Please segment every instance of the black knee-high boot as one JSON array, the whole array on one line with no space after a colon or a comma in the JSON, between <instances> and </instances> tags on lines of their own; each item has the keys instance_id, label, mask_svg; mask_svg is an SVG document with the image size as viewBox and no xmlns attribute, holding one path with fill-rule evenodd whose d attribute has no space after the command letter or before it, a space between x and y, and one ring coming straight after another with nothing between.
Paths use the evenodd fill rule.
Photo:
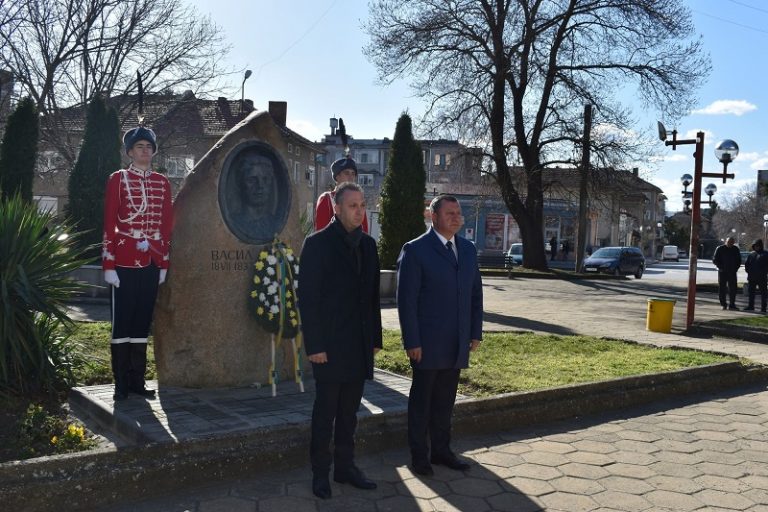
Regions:
<instances>
[{"instance_id":1,"label":"black knee-high boot","mask_svg":"<svg viewBox=\"0 0 768 512\"><path fill-rule=\"evenodd\" d=\"M127 395L131 386L131 347L129 343L113 343L110 345L111 351L111 358L112 368L115 385L115 395Z\"/></svg>"}]
</instances>

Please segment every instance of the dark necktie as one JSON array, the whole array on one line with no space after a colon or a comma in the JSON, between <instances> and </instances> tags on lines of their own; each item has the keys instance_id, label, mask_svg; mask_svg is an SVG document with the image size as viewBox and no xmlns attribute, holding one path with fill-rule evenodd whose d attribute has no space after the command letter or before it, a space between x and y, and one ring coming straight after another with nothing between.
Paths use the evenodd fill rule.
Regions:
<instances>
[{"instance_id":1,"label":"dark necktie","mask_svg":"<svg viewBox=\"0 0 768 512\"><path fill-rule=\"evenodd\" d=\"M445 245L452 257L454 262L457 263L457 259L456 255L453 250L453 244L451 241L447 241Z\"/></svg>"}]
</instances>

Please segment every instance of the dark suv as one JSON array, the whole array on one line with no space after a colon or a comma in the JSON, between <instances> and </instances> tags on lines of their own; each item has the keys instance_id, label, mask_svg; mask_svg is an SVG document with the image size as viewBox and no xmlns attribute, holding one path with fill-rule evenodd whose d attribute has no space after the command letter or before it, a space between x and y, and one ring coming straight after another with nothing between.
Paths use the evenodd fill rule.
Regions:
<instances>
[{"instance_id":1,"label":"dark suv","mask_svg":"<svg viewBox=\"0 0 768 512\"><path fill-rule=\"evenodd\" d=\"M590 257L585 260L584 267L584 273L599 272L618 276L623 275L634 275L638 280L642 277L645 266L645 259L639 248L635 247L603 247L594 252Z\"/></svg>"}]
</instances>

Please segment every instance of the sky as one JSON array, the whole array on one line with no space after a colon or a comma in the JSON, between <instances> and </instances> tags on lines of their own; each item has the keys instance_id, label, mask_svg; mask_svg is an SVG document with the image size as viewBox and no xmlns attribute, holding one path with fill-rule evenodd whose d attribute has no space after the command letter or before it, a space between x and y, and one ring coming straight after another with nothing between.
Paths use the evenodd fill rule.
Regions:
<instances>
[{"instance_id":1,"label":"sky","mask_svg":"<svg viewBox=\"0 0 768 512\"><path fill-rule=\"evenodd\" d=\"M348 133L357 139L393 137L396 122L402 112L407 111L417 120L425 108L404 80L387 85L380 83L375 69L361 50L369 41L361 25L367 18L367 1L358 0L186 0L202 14L209 15L222 30L232 49L222 63L233 69L249 69L254 72L244 85L244 97L252 99L257 109L266 109L270 100L288 101L287 125L310 140L318 141L329 132L329 117L343 117ZM723 139L736 140L741 152L728 169L737 176L725 184L721 180L704 178L702 188L713 181L719 189L714 197L724 208L745 187L754 186L758 169L768 169L768 65L765 49L768 43L768 5L761 0L684 0L692 10L694 27L712 61L712 72L704 86L697 91L697 107L676 126L667 126L668 133L677 128L680 138L693 138L698 130L705 133L704 172L720 172L723 168L714 155L714 146ZM693 173L693 146L679 146L675 152L657 140L661 159L640 164L641 176L662 189L668 198L667 212L682 209L680 175ZM656 131L655 119L641 119L636 129ZM232 76L231 85L240 92L242 74Z\"/></svg>"}]
</instances>

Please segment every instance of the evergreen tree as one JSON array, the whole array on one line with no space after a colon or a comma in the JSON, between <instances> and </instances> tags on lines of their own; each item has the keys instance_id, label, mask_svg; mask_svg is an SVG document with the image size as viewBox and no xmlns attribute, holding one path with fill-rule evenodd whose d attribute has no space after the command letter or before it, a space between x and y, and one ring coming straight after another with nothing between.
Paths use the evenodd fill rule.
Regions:
<instances>
[{"instance_id":1,"label":"evergreen tree","mask_svg":"<svg viewBox=\"0 0 768 512\"><path fill-rule=\"evenodd\" d=\"M9 116L0 151L0 190L2 190L2 199L6 200L18 193L24 202L31 203L33 195L32 191L37 159L37 152L39 125L37 110L33 101L30 97L25 97L17 106L13 113Z\"/></svg>"},{"instance_id":2,"label":"evergreen tree","mask_svg":"<svg viewBox=\"0 0 768 512\"><path fill-rule=\"evenodd\" d=\"M70 175L68 186L69 199L68 212L79 231L86 231L82 239L82 244L100 246L103 235L103 210L105 188L108 176L120 168L122 144L120 140L119 121L114 108L108 107L102 98L96 97L91 102L88 107L83 143L74 168ZM97 257L100 252L96 247L87 252L89 256Z\"/></svg>"},{"instance_id":3,"label":"evergreen tree","mask_svg":"<svg viewBox=\"0 0 768 512\"><path fill-rule=\"evenodd\" d=\"M412 131L412 122L410 116L404 112L398 120L391 148L387 171L382 188L381 199L379 254L382 268L394 268L402 245L425 232L424 215L424 198L426 182L426 176L420 144L414 138Z\"/></svg>"}]
</instances>

